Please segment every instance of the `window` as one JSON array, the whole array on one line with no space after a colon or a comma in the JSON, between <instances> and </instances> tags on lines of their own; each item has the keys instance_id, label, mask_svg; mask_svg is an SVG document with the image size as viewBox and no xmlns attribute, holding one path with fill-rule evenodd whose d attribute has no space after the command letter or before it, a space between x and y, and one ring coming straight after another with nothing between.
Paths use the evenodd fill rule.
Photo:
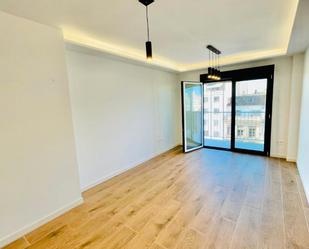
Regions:
<instances>
[{"instance_id":1,"label":"window","mask_svg":"<svg viewBox=\"0 0 309 249\"><path fill-rule=\"evenodd\" d=\"M241 137L245 134L244 133L243 129L239 128L237 130L237 136L239 137Z\"/></svg>"},{"instance_id":2,"label":"window","mask_svg":"<svg viewBox=\"0 0 309 249\"><path fill-rule=\"evenodd\" d=\"M256 135L256 128L254 127L250 127L249 130L249 136L250 138L254 138Z\"/></svg>"},{"instance_id":3,"label":"window","mask_svg":"<svg viewBox=\"0 0 309 249\"><path fill-rule=\"evenodd\" d=\"M269 151L271 139L270 135L271 121L271 106L273 87L273 81L274 65L266 66L242 69L225 72L229 80L213 81L209 81L207 73L200 75L201 81L205 82L204 87L204 116L210 121L204 123L204 132L207 128L209 132L209 137L204 137L204 143L205 147L225 148L234 151L242 150L245 152L269 156L271 151Z\"/></svg>"},{"instance_id":4,"label":"window","mask_svg":"<svg viewBox=\"0 0 309 249\"><path fill-rule=\"evenodd\" d=\"M227 135L228 137L231 136L231 127L229 125L227 128Z\"/></svg>"}]
</instances>

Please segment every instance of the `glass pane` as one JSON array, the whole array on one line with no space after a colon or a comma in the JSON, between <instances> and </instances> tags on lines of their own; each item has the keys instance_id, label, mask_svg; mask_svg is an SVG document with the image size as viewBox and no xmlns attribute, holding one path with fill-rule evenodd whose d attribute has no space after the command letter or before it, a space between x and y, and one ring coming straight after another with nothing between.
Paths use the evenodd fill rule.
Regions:
<instances>
[{"instance_id":1,"label":"glass pane","mask_svg":"<svg viewBox=\"0 0 309 249\"><path fill-rule=\"evenodd\" d=\"M235 140L235 148L242 149L258 151L264 151L265 120L266 104L267 83L267 79L261 79L257 80L244 81L236 82L236 97Z\"/></svg>"},{"instance_id":2,"label":"glass pane","mask_svg":"<svg viewBox=\"0 0 309 249\"><path fill-rule=\"evenodd\" d=\"M185 136L186 140L185 147L186 151L192 150L203 146L202 135L202 126L203 128L202 121L202 103L203 91L202 84L196 83L184 83L184 95L185 99L184 103L185 113Z\"/></svg>"},{"instance_id":3,"label":"glass pane","mask_svg":"<svg viewBox=\"0 0 309 249\"><path fill-rule=\"evenodd\" d=\"M226 82L207 83L204 87L204 145L207 146L230 149L231 145L231 130L232 90L232 81L224 81Z\"/></svg>"}]
</instances>

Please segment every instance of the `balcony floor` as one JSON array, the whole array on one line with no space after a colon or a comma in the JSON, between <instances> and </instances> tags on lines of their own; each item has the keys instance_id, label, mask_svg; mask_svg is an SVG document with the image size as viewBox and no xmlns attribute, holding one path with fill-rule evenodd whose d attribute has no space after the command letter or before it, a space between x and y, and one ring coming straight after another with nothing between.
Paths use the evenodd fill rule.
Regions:
<instances>
[{"instance_id":1,"label":"balcony floor","mask_svg":"<svg viewBox=\"0 0 309 249\"><path fill-rule=\"evenodd\" d=\"M253 142L255 141L249 142L248 142L236 140L235 143L235 147L239 149L243 149L257 151L264 151L264 144L259 142ZM206 145L204 146L216 147L221 148L225 148L229 149L231 145L231 141L228 139L213 139L205 138L204 144Z\"/></svg>"}]
</instances>

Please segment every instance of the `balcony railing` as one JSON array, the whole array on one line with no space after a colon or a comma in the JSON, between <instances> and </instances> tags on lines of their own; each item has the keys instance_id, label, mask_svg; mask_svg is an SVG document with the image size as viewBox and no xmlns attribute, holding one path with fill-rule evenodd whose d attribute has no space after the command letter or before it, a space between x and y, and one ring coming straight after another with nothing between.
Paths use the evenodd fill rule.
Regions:
<instances>
[{"instance_id":1,"label":"balcony railing","mask_svg":"<svg viewBox=\"0 0 309 249\"><path fill-rule=\"evenodd\" d=\"M265 116L265 111L247 111L245 112L236 112L235 121L235 147L245 149L255 150L262 151L264 148L264 138ZM205 111L204 117L205 123L205 145L217 147L230 148L231 130L231 121L232 117L231 112L224 112L218 111L210 112Z\"/></svg>"}]
</instances>

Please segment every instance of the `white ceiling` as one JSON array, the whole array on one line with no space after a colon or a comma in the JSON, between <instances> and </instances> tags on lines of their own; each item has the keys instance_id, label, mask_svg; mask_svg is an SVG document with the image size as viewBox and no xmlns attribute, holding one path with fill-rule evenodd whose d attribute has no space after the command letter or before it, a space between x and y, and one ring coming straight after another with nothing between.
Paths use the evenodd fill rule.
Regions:
<instances>
[{"instance_id":1,"label":"white ceiling","mask_svg":"<svg viewBox=\"0 0 309 249\"><path fill-rule=\"evenodd\" d=\"M308 48L309 46L309 1L307 0L300 0L299 3L295 20L293 29L289 46L288 51L289 54L292 54L302 52Z\"/></svg>"},{"instance_id":2,"label":"white ceiling","mask_svg":"<svg viewBox=\"0 0 309 249\"><path fill-rule=\"evenodd\" d=\"M226 64L286 54L297 8L298 0L156 0L150 7L150 15L151 39L153 43L154 59L152 63L158 65L178 71L187 71L207 67L208 53L204 47L208 44L212 44L224 52L222 62ZM67 41L77 44L95 48L106 52L141 61L145 60L144 43L146 39L145 8L136 0L0 0L0 10L42 23L61 28Z\"/></svg>"}]
</instances>

